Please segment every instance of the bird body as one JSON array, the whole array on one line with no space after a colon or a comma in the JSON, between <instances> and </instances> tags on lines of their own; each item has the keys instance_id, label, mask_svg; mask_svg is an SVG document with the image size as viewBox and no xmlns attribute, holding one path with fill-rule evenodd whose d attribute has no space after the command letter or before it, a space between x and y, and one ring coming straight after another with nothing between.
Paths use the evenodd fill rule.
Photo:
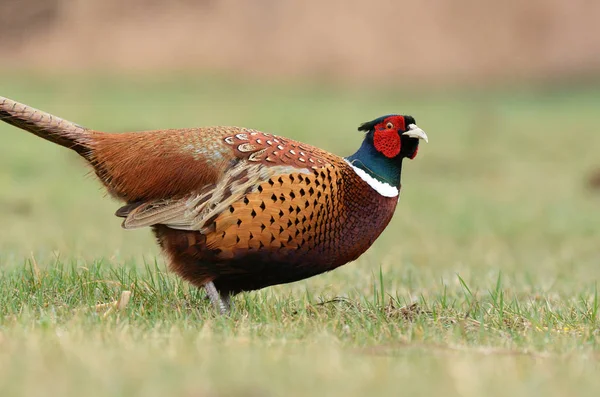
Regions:
<instances>
[{"instance_id":1,"label":"bird body","mask_svg":"<svg viewBox=\"0 0 600 397\"><path fill-rule=\"evenodd\" d=\"M333 269L357 258L368 249L389 223L398 201L402 158L416 156L419 138L427 138L410 116L387 116L362 125L367 134L362 146L354 155L343 158L307 144L255 130L236 127L212 127L113 134L90 130L0 96L0 119L60 145L73 149L88 161L111 195L126 203L115 215L124 218L123 228L151 227L168 259L171 269L196 286L205 286L214 302L224 310L226 306L214 292L225 298L241 292L299 280Z\"/></svg>"}]
</instances>

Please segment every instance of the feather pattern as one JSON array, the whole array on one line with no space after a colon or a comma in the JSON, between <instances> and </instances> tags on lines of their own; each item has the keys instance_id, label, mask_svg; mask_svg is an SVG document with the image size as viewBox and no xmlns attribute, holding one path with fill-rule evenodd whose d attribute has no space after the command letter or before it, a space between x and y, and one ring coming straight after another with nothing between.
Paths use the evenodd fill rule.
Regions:
<instances>
[{"instance_id":1,"label":"feather pattern","mask_svg":"<svg viewBox=\"0 0 600 397\"><path fill-rule=\"evenodd\" d=\"M386 116L361 126L367 133L360 150L346 159L307 144L256 130L237 127L211 127L112 134L91 130L0 96L0 119L58 144L74 149L87 160L111 195L126 203L115 214L124 218L123 227L127 229L151 227L168 258L171 268L185 279L198 286L207 286L212 298L216 289L222 296L302 279L333 269L357 258L368 249L389 223L396 208L402 157L416 157L418 140L401 134L405 125L416 125L410 116ZM385 156L380 154L372 139L374 130L385 135ZM390 158L392 152L399 153L398 158Z\"/></svg>"}]
</instances>

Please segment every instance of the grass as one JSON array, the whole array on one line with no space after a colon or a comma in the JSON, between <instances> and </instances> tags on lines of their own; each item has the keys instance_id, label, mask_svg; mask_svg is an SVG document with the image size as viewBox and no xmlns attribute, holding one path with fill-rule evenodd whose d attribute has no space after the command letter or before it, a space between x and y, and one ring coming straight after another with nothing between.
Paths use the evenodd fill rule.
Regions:
<instances>
[{"instance_id":1,"label":"grass","mask_svg":"<svg viewBox=\"0 0 600 397\"><path fill-rule=\"evenodd\" d=\"M360 122L391 112L411 113L431 138L415 161L405 164L401 199L395 219L375 245L356 262L309 280L237 296L231 317L216 317L201 293L167 272L148 230L122 232L113 213L119 204L106 197L73 154L11 127L0 124L0 220L0 395L152 395L211 396L418 394L431 395L595 395L600 386L598 305L600 197L586 188L587 175L600 165L597 154L600 93L591 88L553 91L508 90L501 92L416 93L391 87L362 89L292 85L269 85L213 79L166 78L154 79L36 77L19 73L3 85L1 95L11 97L90 127L114 131L219 124L243 125L296 138L344 155L356 148L362 136L354 130ZM132 291L131 301L121 311L115 305L123 291Z\"/></svg>"}]
</instances>

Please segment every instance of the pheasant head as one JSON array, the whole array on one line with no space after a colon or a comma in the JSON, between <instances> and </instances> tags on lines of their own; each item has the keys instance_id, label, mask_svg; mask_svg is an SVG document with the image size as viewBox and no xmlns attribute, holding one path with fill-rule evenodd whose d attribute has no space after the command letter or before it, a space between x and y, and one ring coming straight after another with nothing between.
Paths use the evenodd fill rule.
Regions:
<instances>
[{"instance_id":1,"label":"pheasant head","mask_svg":"<svg viewBox=\"0 0 600 397\"><path fill-rule=\"evenodd\" d=\"M420 140L429 141L426 133L416 125L415 119L411 116L403 115L386 115L360 125L359 130L366 132L364 140L358 151L346 159L359 175L381 194L390 197L397 196L399 192L402 162L404 158L414 159L417 155Z\"/></svg>"}]
</instances>

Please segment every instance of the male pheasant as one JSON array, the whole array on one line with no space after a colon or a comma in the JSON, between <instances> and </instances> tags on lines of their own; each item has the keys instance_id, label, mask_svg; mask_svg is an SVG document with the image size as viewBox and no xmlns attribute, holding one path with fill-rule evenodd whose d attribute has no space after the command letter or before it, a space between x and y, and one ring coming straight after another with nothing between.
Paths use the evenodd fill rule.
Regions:
<instances>
[{"instance_id":1,"label":"male pheasant","mask_svg":"<svg viewBox=\"0 0 600 397\"><path fill-rule=\"evenodd\" d=\"M427 141L427 136L411 116L388 115L363 124L358 129L367 133L356 154L343 158L312 146L286 138L246 128L232 127L211 127L112 134L88 129L0 96L0 119L52 142L72 149L86 159L112 196L127 203L115 213L124 219L123 228L151 227L168 260L171 269L196 286L205 288L213 304L223 313L229 311L229 297L237 293L300 280L331 270L356 259L371 246L390 221L398 201L402 161L416 157L420 138Z\"/></svg>"}]
</instances>

